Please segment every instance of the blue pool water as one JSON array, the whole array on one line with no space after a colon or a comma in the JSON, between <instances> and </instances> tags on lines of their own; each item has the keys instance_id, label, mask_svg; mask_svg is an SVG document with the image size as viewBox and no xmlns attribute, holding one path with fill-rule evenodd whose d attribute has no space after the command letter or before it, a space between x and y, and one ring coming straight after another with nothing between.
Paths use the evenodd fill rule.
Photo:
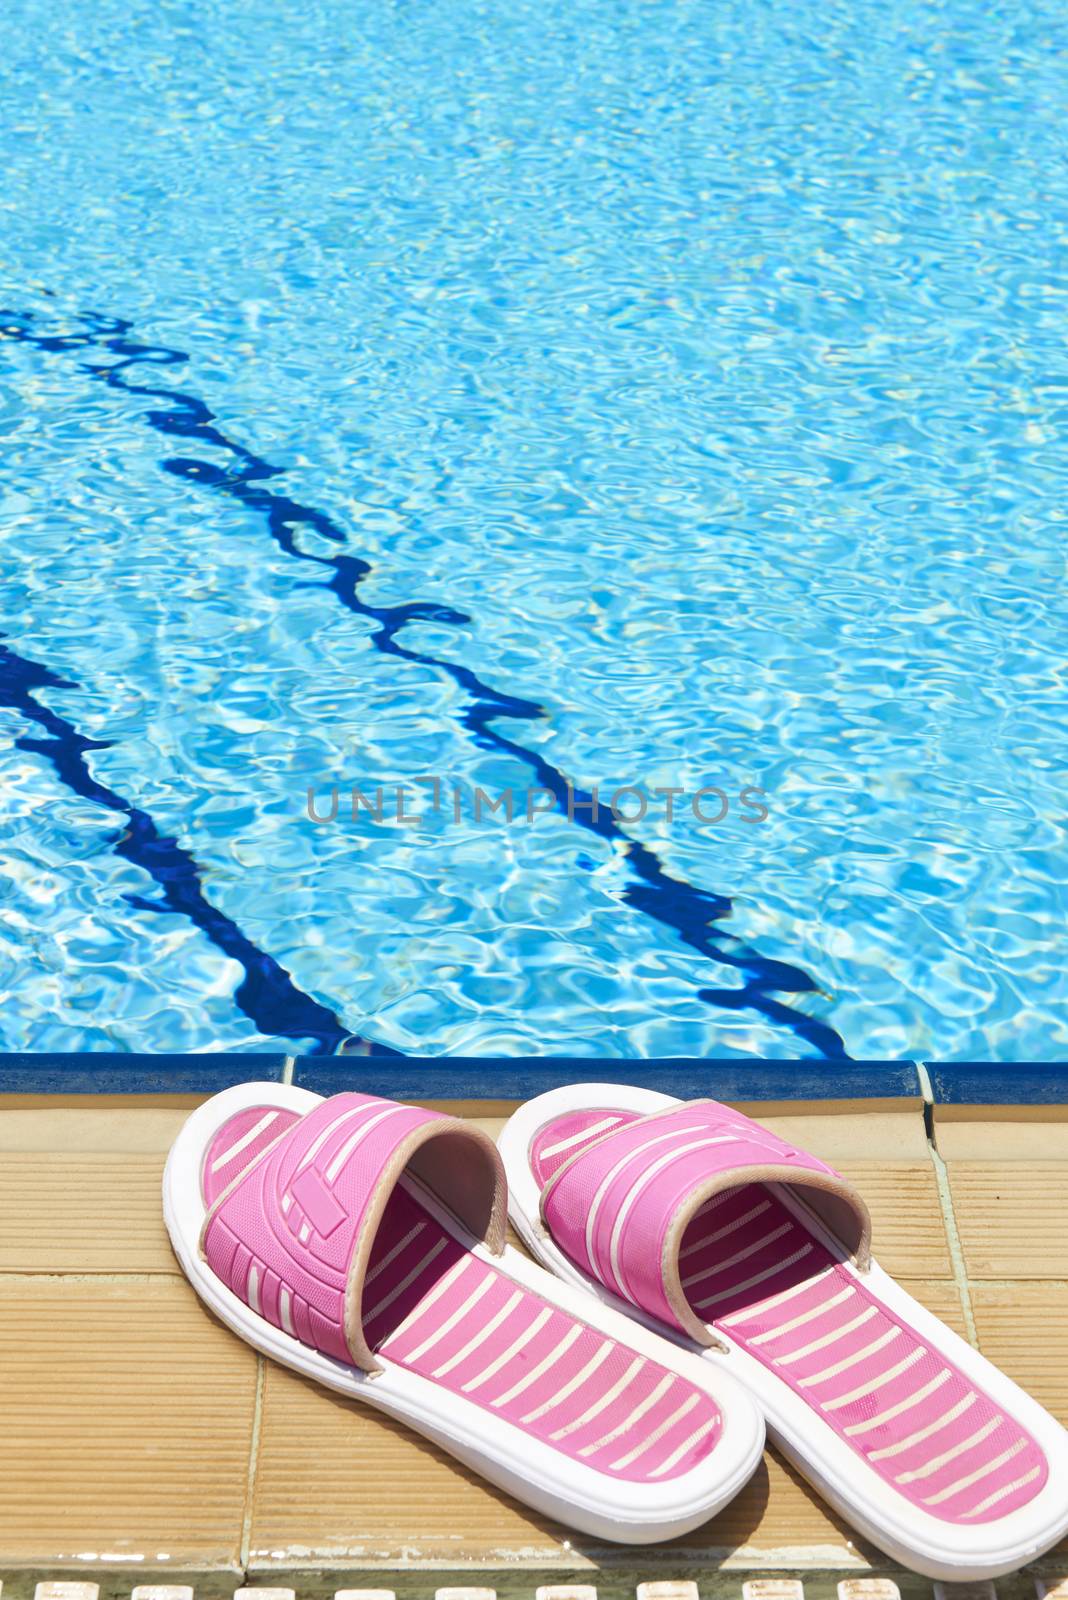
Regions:
<instances>
[{"instance_id":1,"label":"blue pool water","mask_svg":"<svg viewBox=\"0 0 1068 1600\"><path fill-rule=\"evenodd\" d=\"M404 1053L1063 1058L1068 1039L1065 966L1065 429L1068 416L1068 18L1059 4L649 0L100 1L12 0L1 19L0 542L5 594L0 690L3 802L0 1049L371 1049ZM476 788L517 812L473 815ZM350 806L355 784L384 814Z\"/></svg>"}]
</instances>

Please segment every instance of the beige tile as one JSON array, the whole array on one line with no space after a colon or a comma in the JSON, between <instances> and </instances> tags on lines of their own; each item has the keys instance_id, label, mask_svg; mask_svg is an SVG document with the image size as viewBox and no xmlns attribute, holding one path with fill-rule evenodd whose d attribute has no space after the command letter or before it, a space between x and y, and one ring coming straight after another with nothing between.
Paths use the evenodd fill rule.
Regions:
<instances>
[{"instance_id":1,"label":"beige tile","mask_svg":"<svg viewBox=\"0 0 1068 1600\"><path fill-rule=\"evenodd\" d=\"M969 1279L1068 1279L1068 1161L951 1161L947 1167L955 1216Z\"/></svg>"},{"instance_id":2,"label":"beige tile","mask_svg":"<svg viewBox=\"0 0 1068 1600\"><path fill-rule=\"evenodd\" d=\"M0 1272L141 1273L179 1273L162 1221L161 1174L170 1145L196 1100L161 1097L79 1097L71 1101L0 1097Z\"/></svg>"},{"instance_id":3,"label":"beige tile","mask_svg":"<svg viewBox=\"0 0 1068 1600\"><path fill-rule=\"evenodd\" d=\"M1031 1282L997 1286L972 1285L972 1303L980 1345L983 1353L1052 1412L1063 1423L1068 1426L1068 1285Z\"/></svg>"},{"instance_id":4,"label":"beige tile","mask_svg":"<svg viewBox=\"0 0 1068 1600\"><path fill-rule=\"evenodd\" d=\"M881 1162L869 1159L838 1161L838 1170L856 1185L871 1211L873 1228L873 1251L881 1266L893 1276L911 1280L952 1276L952 1265L944 1230L934 1169L928 1164Z\"/></svg>"},{"instance_id":5,"label":"beige tile","mask_svg":"<svg viewBox=\"0 0 1068 1600\"><path fill-rule=\"evenodd\" d=\"M938 1105L933 1109L936 1142L944 1161L1062 1161L1068 1142L1068 1105L982 1106L973 1104L954 1106Z\"/></svg>"},{"instance_id":6,"label":"beige tile","mask_svg":"<svg viewBox=\"0 0 1068 1600\"><path fill-rule=\"evenodd\" d=\"M406 1427L268 1363L265 1382L250 1545L253 1560L286 1560L287 1553L299 1548L314 1557L363 1561L417 1559L461 1562L489 1551L530 1550L551 1558L561 1553L565 1532L495 1490Z\"/></svg>"},{"instance_id":7,"label":"beige tile","mask_svg":"<svg viewBox=\"0 0 1068 1600\"><path fill-rule=\"evenodd\" d=\"M145 1272L175 1274L179 1273L163 1223L161 1193L164 1153L96 1152L84 1154L0 1151L0 1271L55 1273Z\"/></svg>"},{"instance_id":8,"label":"beige tile","mask_svg":"<svg viewBox=\"0 0 1068 1600\"><path fill-rule=\"evenodd\" d=\"M166 1152L189 1113L204 1097L176 1096L119 1096L29 1097L0 1095L0 1151L10 1150L62 1152L123 1151L146 1153Z\"/></svg>"},{"instance_id":9,"label":"beige tile","mask_svg":"<svg viewBox=\"0 0 1068 1600\"><path fill-rule=\"evenodd\" d=\"M922 1102L918 1095L915 1099L887 1101L804 1101L769 1103L746 1103L738 1108L799 1148L811 1152L837 1167L850 1160L875 1160L881 1163L924 1164L927 1160L927 1145Z\"/></svg>"},{"instance_id":10,"label":"beige tile","mask_svg":"<svg viewBox=\"0 0 1068 1600\"><path fill-rule=\"evenodd\" d=\"M182 1564L233 1562L238 1554L245 1503L257 1364L249 1349L212 1320L182 1283L130 1284L0 1278L0 1415L3 1419L4 1488L0 1500L0 1551L6 1561L43 1564L84 1559L86 1551L123 1560L140 1555L149 1564L165 1555L177 1569Z\"/></svg>"},{"instance_id":11,"label":"beige tile","mask_svg":"<svg viewBox=\"0 0 1068 1600\"><path fill-rule=\"evenodd\" d=\"M916 1282L910 1280L906 1288L925 1307L943 1320L951 1329L962 1337L967 1336L959 1292L953 1280Z\"/></svg>"}]
</instances>

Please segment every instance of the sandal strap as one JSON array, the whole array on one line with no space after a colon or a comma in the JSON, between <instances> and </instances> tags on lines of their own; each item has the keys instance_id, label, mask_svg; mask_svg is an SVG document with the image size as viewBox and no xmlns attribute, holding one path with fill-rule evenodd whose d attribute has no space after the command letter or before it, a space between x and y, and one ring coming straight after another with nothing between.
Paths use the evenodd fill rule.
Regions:
<instances>
[{"instance_id":1,"label":"sandal strap","mask_svg":"<svg viewBox=\"0 0 1068 1600\"><path fill-rule=\"evenodd\" d=\"M221 1194L206 1216L201 1235L201 1252L214 1273L251 1308L284 1331L328 1355L372 1373L381 1369L363 1335L361 1314L363 1285L374 1239L391 1193L405 1170L450 1211L470 1234L498 1255L504 1249L507 1197L503 1166L493 1141L484 1132L452 1116L368 1095L347 1092L324 1101L269 1145Z\"/></svg>"},{"instance_id":2,"label":"sandal strap","mask_svg":"<svg viewBox=\"0 0 1068 1600\"><path fill-rule=\"evenodd\" d=\"M679 1259L682 1237L697 1211L719 1192L750 1183L774 1182L796 1188L863 1271L869 1266L871 1225L867 1207L854 1186L818 1158L800 1150L746 1116L712 1100L697 1101L631 1120L584 1145L552 1175L541 1194L541 1223L572 1259L613 1293L705 1346L719 1343L714 1333L690 1306L682 1286Z\"/></svg>"}]
</instances>

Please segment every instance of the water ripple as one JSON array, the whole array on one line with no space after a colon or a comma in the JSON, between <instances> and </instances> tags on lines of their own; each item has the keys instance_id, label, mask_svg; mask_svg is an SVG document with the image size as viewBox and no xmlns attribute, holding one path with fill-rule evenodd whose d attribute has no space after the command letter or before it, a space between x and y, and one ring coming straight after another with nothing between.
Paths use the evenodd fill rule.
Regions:
<instances>
[{"instance_id":1,"label":"water ripple","mask_svg":"<svg viewBox=\"0 0 1068 1600\"><path fill-rule=\"evenodd\" d=\"M413 623L465 624L470 618L445 606L412 602L384 607L363 601L358 589L371 570L368 561L349 553L320 554L302 547L297 535L307 530L334 544L346 543L346 536L327 514L262 485L282 472L223 433L207 403L185 389L130 380L136 370L185 364L188 354L171 348L143 344L134 338L128 321L90 313L83 330L56 334L37 330L34 317L0 309L7 322L2 335L50 353L82 352L95 344L118 359L104 365L89 363L84 369L105 385L141 399L166 401L166 409L148 408L144 417L155 431L222 451L230 460L224 467L201 457L170 457L162 465L170 475L235 499L264 519L270 538L288 556L331 572L327 587L351 613L374 621L373 643L381 653L446 671L469 698L460 719L479 747L512 756L528 768L537 784L553 794L574 824L621 848L630 870L639 881L623 889L624 903L675 932L686 946L745 975L739 987L699 988L697 998L726 1009L757 1012L772 1023L784 1026L824 1056L841 1056L845 1050L833 1027L778 1000L777 995L814 991L814 980L786 960L768 960L713 925L731 911L729 899L698 890L663 869L654 850L627 835L609 808L593 806L591 796L539 753L495 727L498 720L545 721L547 712L535 702L496 690L469 668L405 645L397 635ZM71 777L56 763L66 781Z\"/></svg>"}]
</instances>

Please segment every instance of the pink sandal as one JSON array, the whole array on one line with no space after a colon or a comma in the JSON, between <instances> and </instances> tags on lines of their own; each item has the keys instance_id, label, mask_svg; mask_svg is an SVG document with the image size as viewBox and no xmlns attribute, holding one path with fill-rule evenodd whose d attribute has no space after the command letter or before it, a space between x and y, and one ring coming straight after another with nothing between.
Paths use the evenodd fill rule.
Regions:
<instances>
[{"instance_id":1,"label":"pink sandal","mask_svg":"<svg viewBox=\"0 0 1068 1600\"><path fill-rule=\"evenodd\" d=\"M645 1090L609 1084L579 1084L538 1096L511 1118L498 1141L509 1179L511 1220L538 1259L593 1298L678 1341L680 1359L699 1353L712 1370L729 1371L749 1388L765 1412L769 1433L819 1490L877 1546L933 1578L976 1579L1017 1570L1068 1532L1068 1433L1026 1394L889 1278L871 1259L869 1214L857 1191L823 1162L790 1146L755 1122L715 1101L682 1102Z\"/></svg>"},{"instance_id":2,"label":"pink sandal","mask_svg":"<svg viewBox=\"0 0 1068 1600\"><path fill-rule=\"evenodd\" d=\"M164 1215L180 1264L206 1305L255 1348L312 1379L400 1418L527 1504L584 1532L621 1542L648 1543L691 1530L727 1502L753 1473L763 1444L763 1424L756 1406L737 1385L545 1272L505 1243L506 1196L503 1169L492 1140L469 1124L420 1108L354 1093L326 1099L290 1086L255 1083L224 1091L194 1111L174 1143L164 1177Z\"/></svg>"}]
</instances>

